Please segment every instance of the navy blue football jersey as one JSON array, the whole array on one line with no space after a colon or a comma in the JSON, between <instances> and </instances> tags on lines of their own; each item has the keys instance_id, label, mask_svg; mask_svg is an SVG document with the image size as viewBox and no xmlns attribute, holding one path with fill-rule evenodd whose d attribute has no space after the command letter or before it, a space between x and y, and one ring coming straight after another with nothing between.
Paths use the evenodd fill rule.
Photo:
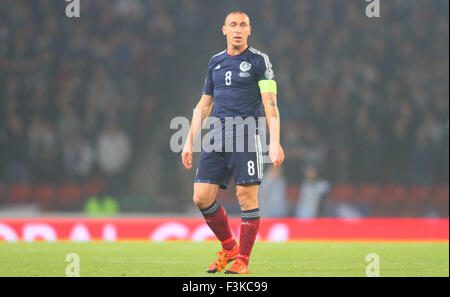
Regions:
<instances>
[{"instance_id":1,"label":"navy blue football jersey","mask_svg":"<svg viewBox=\"0 0 450 297\"><path fill-rule=\"evenodd\" d=\"M260 136L262 131L258 131L258 119L261 115L262 102L260 86L267 91L263 84L274 80L272 66L267 55L253 48L249 47L239 55L229 56L225 50L212 57L209 62L203 93L214 97L214 104L211 116L219 119L222 125L218 127L213 123L210 141L212 146L203 151L199 161L195 182L217 184L225 190L232 177L237 185L242 185L252 183L260 184L263 177L263 150L261 145ZM226 126L228 118L239 118L243 120L238 125ZM250 118L255 118L256 130L251 130L245 122ZM219 134L222 141L215 143ZM232 138L237 138L229 142ZM241 148L238 143L242 144Z\"/></svg>"},{"instance_id":2,"label":"navy blue football jersey","mask_svg":"<svg viewBox=\"0 0 450 297\"><path fill-rule=\"evenodd\" d=\"M223 124L226 117L240 117L244 119L248 117L252 117L257 118L261 116L261 94L258 82L262 80L274 80L274 75L270 61L267 55L251 47L249 47L238 55L230 56L225 50L213 56L210 60L203 90L203 94L210 95L214 97L214 104L211 116L219 118Z\"/></svg>"}]
</instances>

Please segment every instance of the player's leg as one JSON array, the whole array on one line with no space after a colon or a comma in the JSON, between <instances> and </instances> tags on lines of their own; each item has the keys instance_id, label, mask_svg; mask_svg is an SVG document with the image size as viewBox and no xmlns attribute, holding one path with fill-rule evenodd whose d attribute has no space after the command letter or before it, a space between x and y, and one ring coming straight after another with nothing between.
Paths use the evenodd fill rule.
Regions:
<instances>
[{"instance_id":1,"label":"player's leg","mask_svg":"<svg viewBox=\"0 0 450 297\"><path fill-rule=\"evenodd\" d=\"M241 210L240 242L239 255L242 259L248 266L248 261L258 232L260 221L261 214L258 205L257 192L258 194L258 184L252 184L250 185L245 185L237 186L236 190Z\"/></svg>"},{"instance_id":2,"label":"player's leg","mask_svg":"<svg viewBox=\"0 0 450 297\"><path fill-rule=\"evenodd\" d=\"M225 268L227 264L234 260L239 251L237 243L233 237L229 225L227 213L221 204L215 199L219 186L218 184L200 183L194 183L194 197L193 199L195 204L200 210L204 218L206 223L220 241L222 245L222 250L219 254L219 257L207 269L207 273L214 273Z\"/></svg>"},{"instance_id":3,"label":"player's leg","mask_svg":"<svg viewBox=\"0 0 450 297\"><path fill-rule=\"evenodd\" d=\"M215 200L216 195L219 188L219 184L204 183L200 182L196 182L195 184L194 182L194 190L193 201L196 206L202 211L207 209L212 205Z\"/></svg>"},{"instance_id":4,"label":"player's leg","mask_svg":"<svg viewBox=\"0 0 450 297\"><path fill-rule=\"evenodd\" d=\"M258 136L250 139L255 139L254 145L257 151L237 152L233 153L229 163L236 186L236 193L241 209L241 220L240 231L239 254L237 259L231 268L226 271L226 273L249 273L248 266L250 254L254 244L259 227L260 219L261 215L258 206L258 188L263 178L262 157L262 153Z\"/></svg>"},{"instance_id":5,"label":"player's leg","mask_svg":"<svg viewBox=\"0 0 450 297\"><path fill-rule=\"evenodd\" d=\"M229 225L227 213L221 204L215 199L219 186L225 188L230 178L229 173L225 165L224 159L221 154L213 153L205 153L201 156L194 186L194 194L193 199L194 203L200 210L204 218L206 223L221 242L223 250L219 253L219 257L213 264L208 267L207 272L213 273L217 271L221 271L227 264L234 260L238 253L238 246L233 236Z\"/></svg>"},{"instance_id":6,"label":"player's leg","mask_svg":"<svg viewBox=\"0 0 450 297\"><path fill-rule=\"evenodd\" d=\"M227 250L232 250L236 246L236 242L234 239L230 228L227 214L223 206L215 199L219 186L215 184L201 183L194 183L194 202L201 212L207 224L222 244L222 247Z\"/></svg>"},{"instance_id":7,"label":"player's leg","mask_svg":"<svg viewBox=\"0 0 450 297\"><path fill-rule=\"evenodd\" d=\"M258 208L258 199L257 195L259 186L259 183L254 182L256 183L252 183L241 185L237 185L236 188L236 195L242 212L247 212Z\"/></svg>"},{"instance_id":8,"label":"player's leg","mask_svg":"<svg viewBox=\"0 0 450 297\"><path fill-rule=\"evenodd\" d=\"M226 271L226 273L231 273L244 274L249 273L248 265L251 252L259 229L261 213L258 207L258 201L257 196L259 184L247 184L245 185L236 185L236 193L241 209L241 220L240 231L239 250L239 254L235 263L231 268Z\"/></svg>"}]
</instances>

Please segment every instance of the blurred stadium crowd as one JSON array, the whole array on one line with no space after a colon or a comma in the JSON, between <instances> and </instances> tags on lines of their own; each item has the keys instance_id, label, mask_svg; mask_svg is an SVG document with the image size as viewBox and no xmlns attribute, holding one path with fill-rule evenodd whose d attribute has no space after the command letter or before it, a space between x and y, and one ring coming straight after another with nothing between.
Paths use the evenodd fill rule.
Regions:
<instances>
[{"instance_id":1,"label":"blurred stadium crowd","mask_svg":"<svg viewBox=\"0 0 450 297\"><path fill-rule=\"evenodd\" d=\"M208 58L226 47L219 30L226 12L239 8L249 13L253 29L249 44L269 54L279 87L279 105L282 122L282 141L286 155L284 170L277 178L287 185L288 205L296 202L307 169L314 168L320 177L334 185L357 187L361 185L385 185L429 187L445 186L448 194L449 134L449 66L448 1L382 1L380 19L365 18L365 1L267 1L247 1L240 5L233 1L205 1L195 0L171 1L115 0L81 1L81 19L68 19L64 12L66 3L47 0L31 1L2 0L0 6L0 205L10 205L15 199L10 198L13 186L67 185L75 202L67 208L78 210L87 193L96 195L102 192L133 192L132 181L149 145L164 169L159 184L168 186L151 190L156 198L160 192L166 192L170 204L190 205L190 199L179 200L191 187L177 186L176 181L187 178L179 163L179 156L170 152L166 140L155 145L152 140L169 133L167 119L181 115L190 117L192 109L200 94ZM70 185L85 187L79 194L71 192ZM20 196L24 200L34 199L31 190ZM53 201L47 208L56 209L63 207ZM446 210L438 213L448 216L448 196Z\"/></svg>"}]
</instances>

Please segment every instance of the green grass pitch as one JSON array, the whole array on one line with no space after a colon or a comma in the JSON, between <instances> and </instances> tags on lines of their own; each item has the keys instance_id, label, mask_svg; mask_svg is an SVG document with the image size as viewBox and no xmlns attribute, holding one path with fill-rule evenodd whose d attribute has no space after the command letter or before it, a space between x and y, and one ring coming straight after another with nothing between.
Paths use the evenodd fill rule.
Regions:
<instances>
[{"instance_id":1,"label":"green grass pitch","mask_svg":"<svg viewBox=\"0 0 450 297\"><path fill-rule=\"evenodd\" d=\"M0 241L0 276L65 276L66 266L66 255L70 253L78 253L80 261L80 276L154 276L158 277L177 276L182 277L191 276L234 277L223 273L209 274L205 272L206 268L216 257L216 252L221 248L218 242L172 242L88 242L84 243L64 242L35 242L31 243L23 242L9 243ZM380 276L449 276L449 242L436 243L414 242L399 243L377 242L296 242L282 243L256 242L252 254L250 265L250 276L291 277L330 276L366 276L366 254L375 253L379 256Z\"/></svg>"}]
</instances>

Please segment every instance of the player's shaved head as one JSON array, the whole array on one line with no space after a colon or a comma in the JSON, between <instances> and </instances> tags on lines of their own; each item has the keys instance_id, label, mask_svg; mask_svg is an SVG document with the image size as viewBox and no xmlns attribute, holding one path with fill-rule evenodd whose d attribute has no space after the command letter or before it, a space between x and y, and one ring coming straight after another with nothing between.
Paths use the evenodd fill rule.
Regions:
<instances>
[{"instance_id":1,"label":"player's shaved head","mask_svg":"<svg viewBox=\"0 0 450 297\"><path fill-rule=\"evenodd\" d=\"M224 24L226 25L228 20L231 15L235 15L238 14L243 15L245 16L247 20L249 25L250 25L250 20L247 14L244 12L240 10L234 10L227 14L226 18L225 19Z\"/></svg>"}]
</instances>

